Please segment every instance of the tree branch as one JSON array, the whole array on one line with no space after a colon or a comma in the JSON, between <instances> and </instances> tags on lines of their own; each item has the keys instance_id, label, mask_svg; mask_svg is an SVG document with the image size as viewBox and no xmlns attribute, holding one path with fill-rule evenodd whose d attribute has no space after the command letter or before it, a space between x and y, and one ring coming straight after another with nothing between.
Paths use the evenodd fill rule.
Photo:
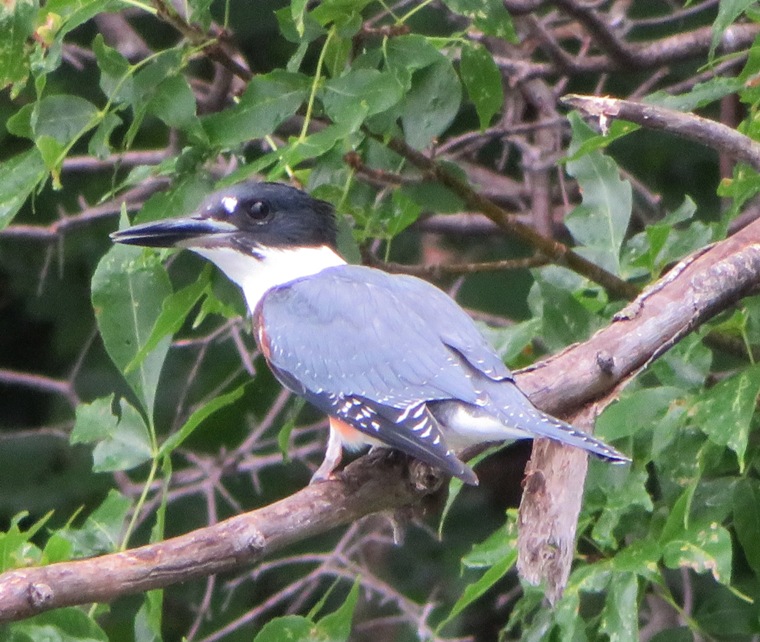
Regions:
<instances>
[{"instance_id":1,"label":"tree branch","mask_svg":"<svg viewBox=\"0 0 760 642\"><path fill-rule=\"evenodd\" d=\"M566 267L600 285L614 296L631 299L636 296L639 290L636 286L621 279L582 257L563 244L540 234L528 226L518 222L502 208L476 191L469 185L444 167L408 145L401 139L393 138L385 142L387 146L424 172L428 173L459 196L469 208L479 211L492 220L504 231L539 251L558 264Z\"/></svg>"},{"instance_id":2,"label":"tree branch","mask_svg":"<svg viewBox=\"0 0 760 642\"><path fill-rule=\"evenodd\" d=\"M750 165L757 171L760 171L760 144L737 131L723 124L691 114L649 104L613 98L570 94L562 98L562 102L592 117L603 119L615 118L633 122L649 129L665 131L702 144Z\"/></svg>"},{"instance_id":3,"label":"tree branch","mask_svg":"<svg viewBox=\"0 0 760 642\"><path fill-rule=\"evenodd\" d=\"M432 469L418 462L403 466L405 459L382 451L369 454L348 467L338 480L312 485L274 504L160 543L97 558L15 570L0 575L0 621L19 619L60 606L109 601L125 594L157 588L254 563L271 552L373 513L413 505L438 488L441 479ZM650 363L699 325L757 289L760 282L760 221L756 221L733 236L682 262L620 313L609 326L583 344L577 345L517 375L520 385L537 405L552 413L576 409L606 393ZM549 562L556 561L557 547L572 551L574 532L552 530L560 517L555 497L569 491L561 476L543 474L548 470L577 469L572 457L583 459L581 452L537 440L530 471L541 471L544 478L531 476L521 509L523 517L530 506L533 510L529 529L523 528L520 569L530 579L542 578ZM580 497L583 487L575 475L570 494ZM525 560L525 535L531 536L530 557ZM544 554L537 564L536 550Z\"/></svg>"},{"instance_id":4,"label":"tree branch","mask_svg":"<svg viewBox=\"0 0 760 642\"><path fill-rule=\"evenodd\" d=\"M290 544L350 523L368 514L414 504L439 488L443 478L438 472L418 462L407 468L405 457L386 451L379 451L362 458L345 469L340 479L308 486L293 495L273 504L163 542L95 558L11 571L0 575L0 622L20 619L58 607L95 602L108 602L122 595L148 590L235 569L254 562Z\"/></svg>"},{"instance_id":5,"label":"tree branch","mask_svg":"<svg viewBox=\"0 0 760 642\"><path fill-rule=\"evenodd\" d=\"M625 384L684 337L718 313L730 307L743 297L756 292L760 284L760 221L755 221L734 236L685 259L616 316L611 324L586 343L574 346L534 367L520 378L521 388L540 406L544 397L553 393L546 387L548 381L556 390L561 390L568 408L577 408L602 395L607 396L595 405L602 409L615 398ZM583 489L585 455L580 451L561 447L544 439L534 442L532 459L527 470L525 489L520 508L520 523L531 525L519 531L518 544L519 551L518 568L525 579L536 584L546 579L548 597L553 600L560 596L569 573L575 538L575 530ZM543 371L551 368L551 379ZM593 418L587 416L587 425L591 425Z\"/></svg>"}]
</instances>

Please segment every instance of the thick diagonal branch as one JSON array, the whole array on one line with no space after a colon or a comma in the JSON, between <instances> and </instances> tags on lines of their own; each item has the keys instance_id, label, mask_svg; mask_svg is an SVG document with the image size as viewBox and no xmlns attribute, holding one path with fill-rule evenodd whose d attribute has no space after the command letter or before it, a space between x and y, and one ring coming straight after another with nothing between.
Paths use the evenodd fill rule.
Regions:
<instances>
[{"instance_id":1,"label":"thick diagonal branch","mask_svg":"<svg viewBox=\"0 0 760 642\"><path fill-rule=\"evenodd\" d=\"M618 314L612 323L583 344L574 346L539 364L520 378L520 385L537 404L556 393L546 385L562 391L563 402L569 412L598 399L599 411L614 399L625 382L684 337L715 315L760 288L760 221L756 221L734 236L683 261ZM585 454L541 440L534 444L533 455L527 471L525 489L520 509L520 523L531 527L520 529L518 567L522 576L533 584L546 580L548 597L553 600L560 596L568 576L573 556L577 518L580 509L585 468ZM593 416L573 420L584 429L593 424Z\"/></svg>"}]
</instances>

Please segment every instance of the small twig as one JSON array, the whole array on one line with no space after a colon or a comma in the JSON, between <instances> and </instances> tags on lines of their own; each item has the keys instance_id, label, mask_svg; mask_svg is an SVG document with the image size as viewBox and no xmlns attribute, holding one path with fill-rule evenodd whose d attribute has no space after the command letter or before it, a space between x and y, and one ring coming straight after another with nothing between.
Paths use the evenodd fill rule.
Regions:
<instances>
[{"instance_id":1,"label":"small twig","mask_svg":"<svg viewBox=\"0 0 760 642\"><path fill-rule=\"evenodd\" d=\"M410 265L398 263L381 261L374 259L370 259L371 265L392 273L407 274L434 279L438 279L446 275L457 275L521 269L544 266L549 262L545 257L538 255L531 257L484 262L425 265Z\"/></svg>"},{"instance_id":2,"label":"small twig","mask_svg":"<svg viewBox=\"0 0 760 642\"><path fill-rule=\"evenodd\" d=\"M162 150L139 150L112 154L102 159L90 155L78 156L70 156L63 160L63 171L93 171L107 169L111 169L115 166L130 167L138 165L157 165L172 155L175 150L166 149Z\"/></svg>"},{"instance_id":3,"label":"small twig","mask_svg":"<svg viewBox=\"0 0 760 642\"><path fill-rule=\"evenodd\" d=\"M649 129L665 131L699 143L751 165L755 170L760 171L760 144L735 130L720 123L691 114L677 111L649 104L613 98L571 94L562 98L562 102L594 118L605 119L615 118L636 123Z\"/></svg>"},{"instance_id":4,"label":"small twig","mask_svg":"<svg viewBox=\"0 0 760 642\"><path fill-rule=\"evenodd\" d=\"M166 180L160 179L146 181L141 185L125 193L119 197L101 204L84 208L81 212L75 215L65 216L47 225L13 224L0 231L0 239L11 238L49 242L59 240L64 234L88 225L100 219L119 215L123 203L129 213L137 211L148 197L166 184Z\"/></svg>"},{"instance_id":5,"label":"small twig","mask_svg":"<svg viewBox=\"0 0 760 642\"><path fill-rule=\"evenodd\" d=\"M621 279L582 257L563 244L559 242L541 235L531 228L514 220L508 213L491 200L484 197L447 169L411 147L404 140L392 138L385 142L388 147L456 193L468 207L481 212L496 223L509 234L519 239L545 255L554 262L568 268L602 286L612 295L629 299L635 297L639 290L636 286Z\"/></svg>"},{"instance_id":6,"label":"small twig","mask_svg":"<svg viewBox=\"0 0 760 642\"><path fill-rule=\"evenodd\" d=\"M538 76L546 76L558 73L579 74L619 71L629 72L633 69L652 69L704 56L709 50L712 37L712 28L708 26L672 36L640 46L636 46L625 43L625 47L617 47L617 53L634 62L633 66L627 66L609 55L599 55L583 57L568 57L561 66L555 62L547 63L539 63L497 55L493 59L502 70L517 81L521 81ZM724 32L719 51L723 53L732 53L741 51L751 46L760 30L760 24L734 24ZM618 39L609 42L625 42Z\"/></svg>"},{"instance_id":7,"label":"small twig","mask_svg":"<svg viewBox=\"0 0 760 642\"><path fill-rule=\"evenodd\" d=\"M680 22L706 10L714 8L719 4L719 0L707 0L703 2L680 10L673 11L672 13L646 18L642 18L631 21L631 28L642 28L654 26L660 27L660 26L674 22Z\"/></svg>"},{"instance_id":8,"label":"small twig","mask_svg":"<svg viewBox=\"0 0 760 642\"><path fill-rule=\"evenodd\" d=\"M56 379L43 375L15 371L8 369L0 368L0 384L22 387L44 392L54 393L62 396L66 399L73 408L79 403L79 399L70 381Z\"/></svg>"}]
</instances>

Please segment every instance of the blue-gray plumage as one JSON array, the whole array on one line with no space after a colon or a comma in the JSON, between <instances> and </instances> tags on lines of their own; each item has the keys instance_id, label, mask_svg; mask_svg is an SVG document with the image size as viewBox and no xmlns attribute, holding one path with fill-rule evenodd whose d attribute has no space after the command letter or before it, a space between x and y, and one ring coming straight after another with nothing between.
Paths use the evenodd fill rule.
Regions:
<instances>
[{"instance_id":1,"label":"blue-gray plumage","mask_svg":"<svg viewBox=\"0 0 760 642\"><path fill-rule=\"evenodd\" d=\"M536 409L518 389L510 373L470 319L454 301L437 288L415 277L392 275L367 267L344 265L324 269L317 274L275 287L263 298L256 311L255 322L266 330L269 362L275 373L289 386L327 414L336 416L376 439L436 465L469 481L470 474L447 445L449 440L460 445L468 443L467 435L456 437L457 427L450 425L453 407L471 407L471 414L495 417L504 428L497 427L491 438L544 436L583 448L604 458L619 459L621 454L600 441ZM362 408L372 412L364 421L357 416ZM410 409L424 408L423 414L416 417ZM471 443L483 440L477 434ZM345 405L350 398L358 404Z\"/></svg>"},{"instance_id":2,"label":"blue-gray plumage","mask_svg":"<svg viewBox=\"0 0 760 642\"><path fill-rule=\"evenodd\" d=\"M347 265L335 252L335 226L330 206L290 187L276 184L244 183L211 195L195 216L137 226L114 234L115 241L142 245L187 247L214 262L242 289L253 317L256 337L270 367L283 384L332 417L328 454L316 477L328 477L340 458L341 444L352 445L360 432L364 441L392 446L474 484L477 476L455 454L454 449L479 442L541 436L575 446L612 461L628 461L624 455L591 436L536 409L515 384L512 375L461 308L441 290L418 278L388 274L372 268Z\"/></svg>"}]
</instances>

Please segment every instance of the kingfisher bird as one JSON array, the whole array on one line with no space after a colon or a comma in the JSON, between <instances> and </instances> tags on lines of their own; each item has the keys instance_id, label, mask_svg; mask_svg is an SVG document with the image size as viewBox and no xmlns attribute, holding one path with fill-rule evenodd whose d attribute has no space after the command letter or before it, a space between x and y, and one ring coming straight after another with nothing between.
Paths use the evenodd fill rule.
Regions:
<instances>
[{"instance_id":1,"label":"kingfisher bird","mask_svg":"<svg viewBox=\"0 0 760 642\"><path fill-rule=\"evenodd\" d=\"M630 461L624 454L590 435L537 409L517 386L512 375L466 313L452 298L430 283L411 276L390 274L374 268L349 264L338 254L334 207L294 187L279 183L247 181L212 193L191 217L158 220L112 233L114 242L158 248L187 248L212 262L241 289L252 318L257 345L278 381L328 415L330 429L325 458L311 481L329 479L341 460L344 447L352 451L366 444L393 447L473 485L478 477L456 454L458 450L477 443L544 437L583 449L611 462Z\"/></svg>"}]
</instances>

